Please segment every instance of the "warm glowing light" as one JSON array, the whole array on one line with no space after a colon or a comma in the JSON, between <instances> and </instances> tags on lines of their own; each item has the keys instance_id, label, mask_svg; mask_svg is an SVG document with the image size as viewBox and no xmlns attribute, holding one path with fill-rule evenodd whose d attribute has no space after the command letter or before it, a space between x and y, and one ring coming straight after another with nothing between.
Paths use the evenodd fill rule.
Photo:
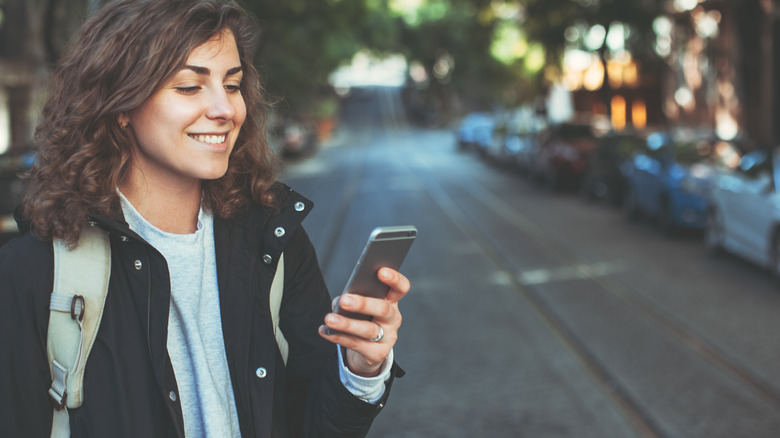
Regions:
<instances>
[{"instance_id":1,"label":"warm glowing light","mask_svg":"<svg viewBox=\"0 0 780 438\"><path fill-rule=\"evenodd\" d=\"M694 104L694 97L692 91L688 88L683 86L679 88L674 94L674 100L679 106L687 109L691 109Z\"/></svg>"},{"instance_id":2,"label":"warm glowing light","mask_svg":"<svg viewBox=\"0 0 780 438\"><path fill-rule=\"evenodd\" d=\"M638 85L639 81L639 74L638 67L629 52L622 52L607 62L607 74L609 83L611 87L616 89L623 86L634 87Z\"/></svg>"},{"instance_id":3,"label":"warm glowing light","mask_svg":"<svg viewBox=\"0 0 780 438\"><path fill-rule=\"evenodd\" d=\"M593 55L588 52L580 50L567 50L564 56L564 64L567 69L582 71L588 68L592 64L593 60Z\"/></svg>"},{"instance_id":4,"label":"warm glowing light","mask_svg":"<svg viewBox=\"0 0 780 438\"><path fill-rule=\"evenodd\" d=\"M623 71L622 65L618 62L613 60L607 61L607 71L608 81L611 87L615 89L619 88L623 85L622 69Z\"/></svg>"},{"instance_id":5,"label":"warm glowing light","mask_svg":"<svg viewBox=\"0 0 780 438\"><path fill-rule=\"evenodd\" d=\"M632 103L631 110L632 124L635 128L640 130L645 128L647 123L647 112L645 102L642 100L637 100Z\"/></svg>"},{"instance_id":6,"label":"warm glowing light","mask_svg":"<svg viewBox=\"0 0 780 438\"><path fill-rule=\"evenodd\" d=\"M613 97L611 101L611 118L612 124L615 129L619 131L624 129L626 125L626 102L624 97L618 95Z\"/></svg>"},{"instance_id":7,"label":"warm glowing light","mask_svg":"<svg viewBox=\"0 0 780 438\"><path fill-rule=\"evenodd\" d=\"M636 87L639 82L639 76L637 64L631 59L624 67L622 72L623 76L623 81L627 87Z\"/></svg>"},{"instance_id":8,"label":"warm glowing light","mask_svg":"<svg viewBox=\"0 0 780 438\"><path fill-rule=\"evenodd\" d=\"M568 90L574 91L580 89L582 86L582 76L581 72L575 70L569 69L565 69L564 73L562 78L563 84Z\"/></svg>"},{"instance_id":9,"label":"warm glowing light","mask_svg":"<svg viewBox=\"0 0 780 438\"><path fill-rule=\"evenodd\" d=\"M585 71L583 77L583 84L586 89L592 91L600 89L602 87L604 78L604 66L600 59L593 57L592 62L589 67Z\"/></svg>"},{"instance_id":10,"label":"warm glowing light","mask_svg":"<svg viewBox=\"0 0 780 438\"><path fill-rule=\"evenodd\" d=\"M739 128L736 119L729 112L726 108L718 108L716 112L716 132L721 139L730 140L737 136Z\"/></svg>"}]
</instances>

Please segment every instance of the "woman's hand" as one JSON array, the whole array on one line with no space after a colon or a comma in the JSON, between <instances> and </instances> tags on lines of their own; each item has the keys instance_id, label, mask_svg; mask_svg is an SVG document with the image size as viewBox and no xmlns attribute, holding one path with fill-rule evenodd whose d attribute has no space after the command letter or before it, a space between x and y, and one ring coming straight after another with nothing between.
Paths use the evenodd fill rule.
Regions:
<instances>
[{"instance_id":1,"label":"woman's hand","mask_svg":"<svg viewBox=\"0 0 780 438\"><path fill-rule=\"evenodd\" d=\"M410 281L404 276L391 268L381 268L378 273L378 278L391 288L384 299L366 297L354 294L344 294L336 299L342 309L371 316L373 320L368 321L354 319L330 312L325 318L325 325L321 326L319 332L324 338L345 348L347 366L353 374L365 377L372 377L378 375L383 363L396 342L402 318L397 304L410 289ZM339 332L331 335L325 334L326 327Z\"/></svg>"}]
</instances>

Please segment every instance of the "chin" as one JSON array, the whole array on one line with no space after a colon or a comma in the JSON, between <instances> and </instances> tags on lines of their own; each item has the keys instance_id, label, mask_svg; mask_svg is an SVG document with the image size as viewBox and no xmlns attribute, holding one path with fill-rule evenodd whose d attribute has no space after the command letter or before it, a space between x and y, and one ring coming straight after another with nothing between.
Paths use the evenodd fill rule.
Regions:
<instances>
[{"instance_id":1,"label":"chin","mask_svg":"<svg viewBox=\"0 0 780 438\"><path fill-rule=\"evenodd\" d=\"M204 172L201 176L201 180L216 180L221 178L226 175L228 167L226 165L225 167L214 169Z\"/></svg>"}]
</instances>

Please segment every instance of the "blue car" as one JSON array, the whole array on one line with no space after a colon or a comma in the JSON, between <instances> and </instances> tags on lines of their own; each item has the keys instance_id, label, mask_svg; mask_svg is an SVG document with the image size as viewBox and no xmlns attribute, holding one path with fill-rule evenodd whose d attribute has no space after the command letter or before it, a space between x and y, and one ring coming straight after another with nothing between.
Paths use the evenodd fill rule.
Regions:
<instances>
[{"instance_id":1,"label":"blue car","mask_svg":"<svg viewBox=\"0 0 780 438\"><path fill-rule=\"evenodd\" d=\"M473 148L481 151L492 142L493 132L495 125L494 117L487 113L475 112L467 115L461 122L457 129L456 134L458 148L462 150Z\"/></svg>"},{"instance_id":2,"label":"blue car","mask_svg":"<svg viewBox=\"0 0 780 438\"><path fill-rule=\"evenodd\" d=\"M709 134L693 134L685 132L674 134L656 132L649 135L644 148L625 164L624 174L626 175L628 186L623 208L626 217L631 220L642 214L655 218L664 232L670 232L678 228L703 229L706 225L711 192L715 176L719 173L732 170L738 165L740 156L738 148L732 143L721 140Z\"/></svg>"}]
</instances>

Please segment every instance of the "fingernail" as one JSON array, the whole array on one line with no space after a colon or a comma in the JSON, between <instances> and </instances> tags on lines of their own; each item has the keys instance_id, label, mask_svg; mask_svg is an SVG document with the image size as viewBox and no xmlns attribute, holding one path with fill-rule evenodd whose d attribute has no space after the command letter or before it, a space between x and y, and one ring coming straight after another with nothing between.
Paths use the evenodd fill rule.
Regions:
<instances>
[{"instance_id":1,"label":"fingernail","mask_svg":"<svg viewBox=\"0 0 780 438\"><path fill-rule=\"evenodd\" d=\"M345 295L341 297L340 303L343 305L345 305L350 306L354 304L354 299L348 295Z\"/></svg>"},{"instance_id":2,"label":"fingernail","mask_svg":"<svg viewBox=\"0 0 780 438\"><path fill-rule=\"evenodd\" d=\"M381 279L386 280L390 280L392 277L392 273L387 269L381 269L379 273Z\"/></svg>"},{"instance_id":3,"label":"fingernail","mask_svg":"<svg viewBox=\"0 0 780 438\"><path fill-rule=\"evenodd\" d=\"M333 324L338 322L338 316L337 316L333 314L328 314L325 319L326 319L326 322Z\"/></svg>"}]
</instances>

